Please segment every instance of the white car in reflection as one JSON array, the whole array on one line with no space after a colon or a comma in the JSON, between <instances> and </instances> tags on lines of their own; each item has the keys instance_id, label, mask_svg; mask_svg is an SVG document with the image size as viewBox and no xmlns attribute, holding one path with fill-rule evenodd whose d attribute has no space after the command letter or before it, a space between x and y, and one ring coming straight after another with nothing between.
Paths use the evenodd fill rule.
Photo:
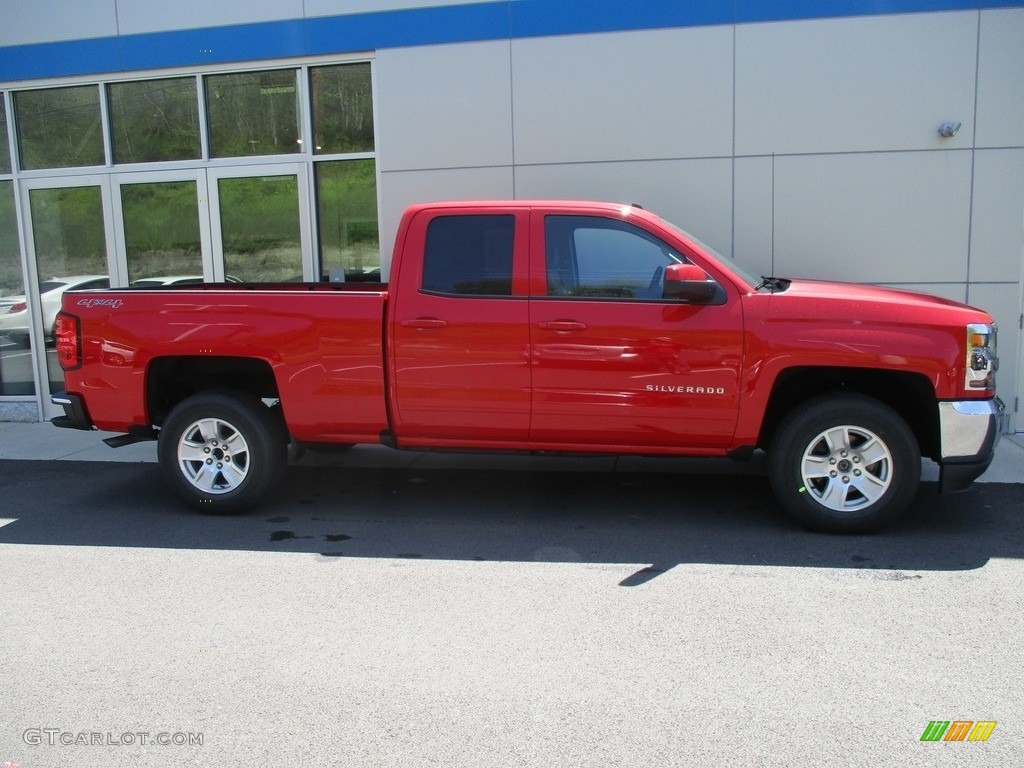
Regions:
<instances>
[{"instance_id":1,"label":"white car in reflection","mask_svg":"<svg viewBox=\"0 0 1024 768\"><path fill-rule=\"evenodd\" d=\"M204 282L203 276L189 275L178 275L176 276L154 276L138 279L130 283L130 288L157 288L165 286L180 285L200 284ZM226 282L242 282L237 278L228 275L225 279Z\"/></svg>"},{"instance_id":2,"label":"white car in reflection","mask_svg":"<svg viewBox=\"0 0 1024 768\"><path fill-rule=\"evenodd\" d=\"M88 290L109 288L110 284L109 278L104 275L85 275L80 276L56 277L41 283L39 288L45 341L52 341L56 316L61 307L62 295L69 290ZM4 301L12 301L6 310L0 309L0 336L19 345L27 347L29 343L29 317L27 299L23 296L6 297Z\"/></svg>"}]
</instances>

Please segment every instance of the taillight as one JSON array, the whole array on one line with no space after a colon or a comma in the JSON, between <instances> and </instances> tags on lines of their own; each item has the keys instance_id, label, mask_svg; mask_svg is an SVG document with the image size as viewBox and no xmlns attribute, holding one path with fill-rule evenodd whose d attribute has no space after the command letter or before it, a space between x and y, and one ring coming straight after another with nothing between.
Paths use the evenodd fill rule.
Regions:
<instances>
[{"instance_id":1,"label":"taillight","mask_svg":"<svg viewBox=\"0 0 1024 768\"><path fill-rule=\"evenodd\" d=\"M22 301L12 304L9 309L7 313L12 313L22 312L27 310L27 301Z\"/></svg>"},{"instance_id":2,"label":"taillight","mask_svg":"<svg viewBox=\"0 0 1024 768\"><path fill-rule=\"evenodd\" d=\"M62 312L57 315L54 332L57 359L62 369L66 371L75 369L81 366L81 342L79 330L79 321L77 317Z\"/></svg>"}]
</instances>

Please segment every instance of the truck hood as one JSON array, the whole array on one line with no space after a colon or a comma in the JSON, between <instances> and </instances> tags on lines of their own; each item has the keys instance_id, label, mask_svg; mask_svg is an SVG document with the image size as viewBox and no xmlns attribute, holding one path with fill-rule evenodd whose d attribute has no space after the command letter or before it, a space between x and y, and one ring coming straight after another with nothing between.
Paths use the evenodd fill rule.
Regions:
<instances>
[{"instance_id":1,"label":"truck hood","mask_svg":"<svg viewBox=\"0 0 1024 768\"><path fill-rule=\"evenodd\" d=\"M805 312L810 304L825 316L842 317L851 321L876 320L943 323L992 322L986 312L968 305L929 294L862 284L807 280L793 280L787 289L772 295L771 315L788 314L786 307L790 306L794 312Z\"/></svg>"}]
</instances>

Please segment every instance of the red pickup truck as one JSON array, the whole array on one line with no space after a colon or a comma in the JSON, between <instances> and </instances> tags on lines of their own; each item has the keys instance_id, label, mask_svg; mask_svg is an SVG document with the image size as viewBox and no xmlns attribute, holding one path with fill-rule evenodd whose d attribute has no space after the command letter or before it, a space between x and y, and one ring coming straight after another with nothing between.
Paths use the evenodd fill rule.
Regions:
<instances>
[{"instance_id":1,"label":"red pickup truck","mask_svg":"<svg viewBox=\"0 0 1024 768\"><path fill-rule=\"evenodd\" d=\"M260 501L283 475L289 445L381 443L395 448L747 458L756 449L767 450L770 481L781 506L811 529L840 532L875 530L901 514L917 491L923 455L941 465L941 491L964 490L991 463L1003 408L995 394L996 330L989 314L940 298L861 285L753 277L683 231L639 207L587 202L505 201L416 205L405 211L396 238L390 283L238 284L67 292L56 325L56 347L67 389L52 398L66 410L56 426L122 432L109 445L157 438L159 462L171 486L185 501L206 512L234 514Z\"/></svg>"}]
</instances>

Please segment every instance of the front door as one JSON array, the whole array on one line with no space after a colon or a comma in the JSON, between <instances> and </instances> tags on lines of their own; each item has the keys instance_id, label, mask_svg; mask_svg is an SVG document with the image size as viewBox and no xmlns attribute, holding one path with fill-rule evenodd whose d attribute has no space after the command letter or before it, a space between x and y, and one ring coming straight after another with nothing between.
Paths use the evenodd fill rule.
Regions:
<instances>
[{"instance_id":1,"label":"front door","mask_svg":"<svg viewBox=\"0 0 1024 768\"><path fill-rule=\"evenodd\" d=\"M692 305L662 298L664 270L670 264L685 261L687 256L628 222L591 216L548 215L533 223L534 269L547 271L547 296L533 296L531 314L533 385L532 441L568 447L573 443L629 447L672 448L724 446L731 442L736 420L742 349L742 310L738 297L725 292L723 304ZM546 259L543 268L537 255L542 250Z\"/></svg>"}]
</instances>

